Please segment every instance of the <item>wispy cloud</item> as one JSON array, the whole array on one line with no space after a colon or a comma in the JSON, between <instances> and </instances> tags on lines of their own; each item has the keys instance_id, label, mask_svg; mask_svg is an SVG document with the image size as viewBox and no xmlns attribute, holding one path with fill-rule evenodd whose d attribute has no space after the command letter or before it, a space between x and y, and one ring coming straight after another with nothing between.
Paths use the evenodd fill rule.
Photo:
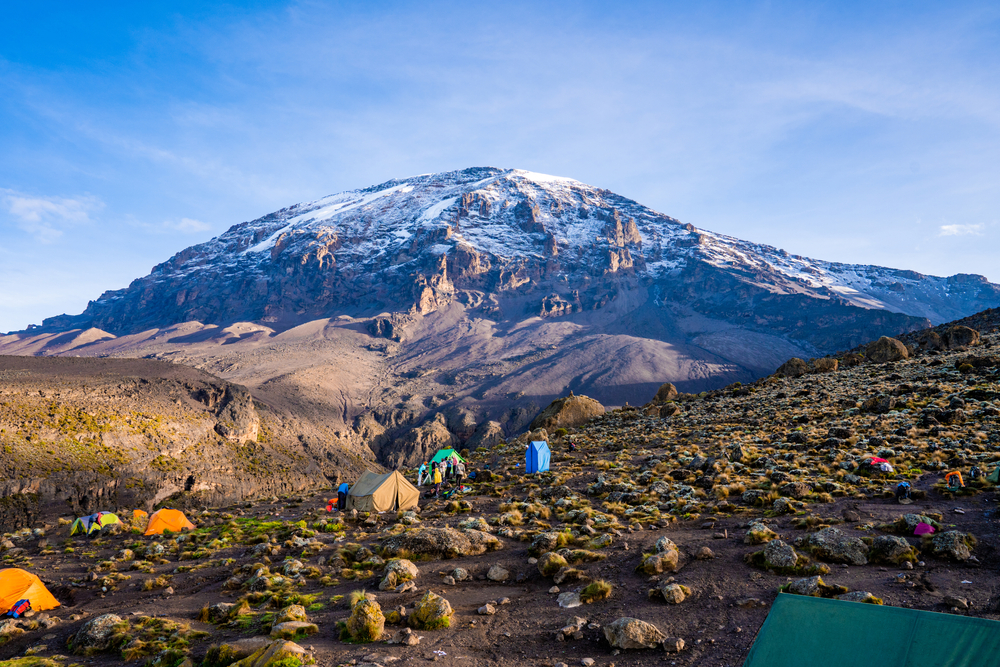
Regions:
<instances>
[{"instance_id":1,"label":"wispy cloud","mask_svg":"<svg viewBox=\"0 0 1000 667\"><path fill-rule=\"evenodd\" d=\"M954 236L977 235L981 235L985 228L985 224L948 224L940 226L939 236Z\"/></svg>"},{"instance_id":2,"label":"wispy cloud","mask_svg":"<svg viewBox=\"0 0 1000 667\"><path fill-rule=\"evenodd\" d=\"M199 220L185 217L177 221L168 221L164 222L164 227L170 230L178 231L184 233L197 233L206 232L212 228L209 224Z\"/></svg>"},{"instance_id":3,"label":"wispy cloud","mask_svg":"<svg viewBox=\"0 0 1000 667\"><path fill-rule=\"evenodd\" d=\"M0 189L5 207L17 226L43 243L50 243L62 236L64 228L70 225L89 223L91 214L103 208L104 204L99 198L89 195L72 198L31 196L11 190Z\"/></svg>"}]
</instances>

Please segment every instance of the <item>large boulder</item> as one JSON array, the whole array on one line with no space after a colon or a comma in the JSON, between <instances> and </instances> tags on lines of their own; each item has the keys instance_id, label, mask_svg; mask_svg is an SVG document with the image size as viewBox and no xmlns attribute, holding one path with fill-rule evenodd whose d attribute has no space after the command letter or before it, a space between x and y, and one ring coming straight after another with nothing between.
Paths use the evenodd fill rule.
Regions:
<instances>
[{"instance_id":1,"label":"large boulder","mask_svg":"<svg viewBox=\"0 0 1000 667\"><path fill-rule=\"evenodd\" d=\"M948 349L952 349L970 347L978 344L980 339L980 333L974 329L965 326L958 325L950 327L941 338Z\"/></svg>"},{"instance_id":2,"label":"large boulder","mask_svg":"<svg viewBox=\"0 0 1000 667\"><path fill-rule=\"evenodd\" d=\"M818 558L835 563L845 563L853 565L867 565L869 548L860 538L850 537L834 527L828 527L806 537L806 542L812 554Z\"/></svg>"},{"instance_id":3,"label":"large boulder","mask_svg":"<svg viewBox=\"0 0 1000 667\"><path fill-rule=\"evenodd\" d=\"M872 563L879 563L900 565L904 562L912 562L918 560L917 550L909 544L905 538L891 535L880 535L875 538L870 549L869 558Z\"/></svg>"},{"instance_id":4,"label":"large boulder","mask_svg":"<svg viewBox=\"0 0 1000 667\"><path fill-rule=\"evenodd\" d=\"M424 595L418 603L414 611L408 618L411 625L420 630L431 630L449 627L451 618L454 612L449 602L444 598L428 591Z\"/></svg>"},{"instance_id":5,"label":"large boulder","mask_svg":"<svg viewBox=\"0 0 1000 667\"><path fill-rule=\"evenodd\" d=\"M419 572L417 568L411 561L404 559L393 559L386 565L383 578L379 585L380 590L388 590L396 588L399 584L414 579L418 576Z\"/></svg>"},{"instance_id":6,"label":"large boulder","mask_svg":"<svg viewBox=\"0 0 1000 667\"><path fill-rule=\"evenodd\" d=\"M379 640L384 632L385 618L377 601L366 598L356 603L352 609L352 613L346 624L347 630L353 641L367 643Z\"/></svg>"},{"instance_id":7,"label":"large boulder","mask_svg":"<svg viewBox=\"0 0 1000 667\"><path fill-rule=\"evenodd\" d=\"M650 575L659 574L665 572L674 572L678 570L680 565L680 557L679 550L674 542L665 536L658 539L654 547L654 553L644 558L638 569L643 572Z\"/></svg>"},{"instance_id":8,"label":"large boulder","mask_svg":"<svg viewBox=\"0 0 1000 667\"><path fill-rule=\"evenodd\" d=\"M816 373L821 373L836 372L839 367L839 362L837 359L829 357L814 359L813 368Z\"/></svg>"},{"instance_id":9,"label":"large boulder","mask_svg":"<svg viewBox=\"0 0 1000 667\"><path fill-rule=\"evenodd\" d=\"M779 539L775 539L768 542L763 550L765 565L770 568L790 568L795 566L798 560L798 555L792 546Z\"/></svg>"},{"instance_id":10,"label":"large boulder","mask_svg":"<svg viewBox=\"0 0 1000 667\"><path fill-rule=\"evenodd\" d=\"M678 392L675 386L671 383L664 383L658 390L652 402L655 404L662 404L673 400L678 396Z\"/></svg>"},{"instance_id":11,"label":"large boulder","mask_svg":"<svg viewBox=\"0 0 1000 667\"><path fill-rule=\"evenodd\" d=\"M272 667L276 665L304 664L307 658L306 651L303 647L291 641L277 640L265 647L260 649L251 655L233 664L229 667Z\"/></svg>"},{"instance_id":12,"label":"large boulder","mask_svg":"<svg viewBox=\"0 0 1000 667\"><path fill-rule=\"evenodd\" d=\"M759 520L751 521L744 538L744 543L752 545L763 544L775 539L779 536L767 526Z\"/></svg>"},{"instance_id":13,"label":"large boulder","mask_svg":"<svg viewBox=\"0 0 1000 667\"><path fill-rule=\"evenodd\" d=\"M933 555L939 557L961 562L968 560L971 556L970 542L974 543L968 534L958 531L948 531L937 534L933 537L931 543L931 548Z\"/></svg>"},{"instance_id":14,"label":"large boulder","mask_svg":"<svg viewBox=\"0 0 1000 667\"><path fill-rule=\"evenodd\" d=\"M123 622L123 618L115 614L104 614L85 622L78 632L70 638L70 647L75 654L88 654L109 649L116 631L116 627Z\"/></svg>"},{"instance_id":15,"label":"large boulder","mask_svg":"<svg viewBox=\"0 0 1000 667\"><path fill-rule=\"evenodd\" d=\"M502 548L502 543L494 536L473 530L463 532L450 528L441 528L421 527L388 538L384 544L385 551L390 554L404 553L441 558L448 558L479 555L488 551Z\"/></svg>"},{"instance_id":16,"label":"large boulder","mask_svg":"<svg viewBox=\"0 0 1000 667\"><path fill-rule=\"evenodd\" d=\"M877 363L883 363L902 360L909 358L909 352L905 345L899 340L889 337L884 336L866 346L865 355L871 361Z\"/></svg>"},{"instance_id":17,"label":"large boulder","mask_svg":"<svg viewBox=\"0 0 1000 667\"><path fill-rule=\"evenodd\" d=\"M799 358L791 358L783 364L775 371L775 375L785 377L799 377L810 372L810 367L808 363Z\"/></svg>"},{"instance_id":18,"label":"large boulder","mask_svg":"<svg viewBox=\"0 0 1000 667\"><path fill-rule=\"evenodd\" d=\"M668 638L657 627L649 623L635 618L623 617L603 627L605 637L613 648L624 649L632 649L655 648Z\"/></svg>"},{"instance_id":19,"label":"large boulder","mask_svg":"<svg viewBox=\"0 0 1000 667\"><path fill-rule=\"evenodd\" d=\"M551 431L560 428L570 428L580 426L594 418L605 413L605 407L597 401L585 396L576 396L571 393L569 396L555 400L533 420L530 426L530 430L542 428Z\"/></svg>"},{"instance_id":20,"label":"large boulder","mask_svg":"<svg viewBox=\"0 0 1000 667\"><path fill-rule=\"evenodd\" d=\"M500 422L494 421L486 421L479 425L470 439L467 441L465 446L471 450L481 447L491 448L500 442L504 440L504 432Z\"/></svg>"}]
</instances>

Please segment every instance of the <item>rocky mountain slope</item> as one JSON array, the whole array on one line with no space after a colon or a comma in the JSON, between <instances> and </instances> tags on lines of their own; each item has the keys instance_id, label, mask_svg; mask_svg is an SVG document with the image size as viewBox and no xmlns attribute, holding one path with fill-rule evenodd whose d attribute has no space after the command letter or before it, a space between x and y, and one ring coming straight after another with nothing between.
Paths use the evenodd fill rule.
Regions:
<instances>
[{"instance_id":1,"label":"rocky mountain slope","mask_svg":"<svg viewBox=\"0 0 1000 667\"><path fill-rule=\"evenodd\" d=\"M64 604L55 611L1 623L0 660L31 653L55 667L85 658L94 666L158 659L160 664L225 664L256 651L281 649L301 663L386 665L425 661L448 665L664 665L740 665L779 591L998 620L1000 616L1000 539L995 528L1000 488L984 477L1000 464L1000 331L983 328L973 344L942 349L896 346L897 359L877 363L869 356L816 365L797 378L777 375L695 396L663 388L655 404L611 410L567 432L529 433L470 453L470 468L480 473L467 492L445 499L421 498L419 511L330 515L324 508L328 495L290 494L267 502L230 505L189 513L199 530L191 535L144 538L131 532L69 541L66 507L0 539L2 565L37 572ZM546 436L554 450L549 472L524 475L524 441ZM912 485L911 504L897 503L893 490L904 480ZM943 477L949 471L961 471L966 486L950 490ZM865 463L874 455L890 461L894 471L885 473ZM924 537L913 534L919 522L936 529Z\"/></svg>"},{"instance_id":2,"label":"rocky mountain slope","mask_svg":"<svg viewBox=\"0 0 1000 667\"><path fill-rule=\"evenodd\" d=\"M234 227L211 241L184 250L123 290L105 293L80 315L49 318L42 326L0 338L0 354L154 357L189 364L244 385L270 405L284 405L317 420L344 446L367 445L387 465L412 462L443 445L492 443L521 431L550 400L573 390L612 406L645 403L666 380L692 393L767 375L789 357L811 358L884 336L913 331L1000 304L1000 288L980 276L935 277L887 268L824 262L697 229L611 192L567 179L518 170L478 168L399 180L294 206Z\"/></svg>"},{"instance_id":3,"label":"rocky mountain slope","mask_svg":"<svg viewBox=\"0 0 1000 667\"><path fill-rule=\"evenodd\" d=\"M65 512L88 513L108 506L149 508L160 502L191 507L327 486L339 478L365 468L365 460L339 447L328 447L321 431L289 414L254 401L246 389L185 366L147 360L44 358L0 356L0 465L4 479L0 493L0 529L22 527L57 506Z\"/></svg>"}]
</instances>

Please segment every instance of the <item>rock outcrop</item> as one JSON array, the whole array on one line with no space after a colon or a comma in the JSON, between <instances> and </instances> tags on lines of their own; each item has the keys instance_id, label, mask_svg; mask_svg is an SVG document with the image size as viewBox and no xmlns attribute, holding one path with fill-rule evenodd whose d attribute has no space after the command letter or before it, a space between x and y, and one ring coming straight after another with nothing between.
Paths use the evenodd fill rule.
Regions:
<instances>
[{"instance_id":1,"label":"rock outcrop","mask_svg":"<svg viewBox=\"0 0 1000 667\"><path fill-rule=\"evenodd\" d=\"M531 422L530 429L533 430L541 428L551 432L559 428L568 428L580 426L590 420L605 413L605 408L597 401L586 396L576 396L571 393L569 396L555 400Z\"/></svg>"}]
</instances>

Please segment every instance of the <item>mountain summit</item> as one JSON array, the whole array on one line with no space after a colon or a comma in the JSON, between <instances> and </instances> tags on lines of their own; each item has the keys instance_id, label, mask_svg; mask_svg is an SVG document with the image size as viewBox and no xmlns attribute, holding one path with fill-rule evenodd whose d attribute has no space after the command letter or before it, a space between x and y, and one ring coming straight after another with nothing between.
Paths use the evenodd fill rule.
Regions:
<instances>
[{"instance_id":1,"label":"mountain summit","mask_svg":"<svg viewBox=\"0 0 1000 667\"><path fill-rule=\"evenodd\" d=\"M651 303L665 309L674 304L751 328L775 330L823 351L853 346L884 330L896 332L952 320L1000 303L1000 288L980 276L929 277L910 271L818 261L695 228L611 192L568 179L526 171L486 167L408 178L300 204L236 226L211 241L188 248L122 290L106 292L78 316L47 319L43 330L95 327L117 335L188 321L222 324L251 320L283 328L318 318L338 315L373 316L383 311L427 314L456 299L473 304L487 317L555 316L601 308L626 288L647 286Z\"/></svg>"}]
</instances>

